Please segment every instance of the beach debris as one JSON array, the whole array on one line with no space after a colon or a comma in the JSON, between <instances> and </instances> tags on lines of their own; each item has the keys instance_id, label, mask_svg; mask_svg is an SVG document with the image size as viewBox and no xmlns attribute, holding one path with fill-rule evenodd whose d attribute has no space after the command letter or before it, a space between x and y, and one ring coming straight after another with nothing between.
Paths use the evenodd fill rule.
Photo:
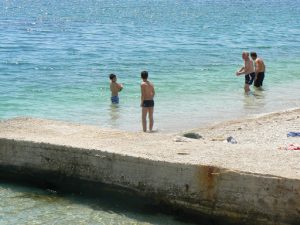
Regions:
<instances>
[{"instance_id":1,"label":"beach debris","mask_svg":"<svg viewBox=\"0 0 300 225\"><path fill-rule=\"evenodd\" d=\"M212 138L211 141L224 141L227 139L224 137L214 137L216 138Z\"/></svg>"},{"instance_id":2,"label":"beach debris","mask_svg":"<svg viewBox=\"0 0 300 225\"><path fill-rule=\"evenodd\" d=\"M187 132L189 133L184 133L183 136L187 138L198 139L202 138L202 136L197 133L191 132Z\"/></svg>"},{"instance_id":3,"label":"beach debris","mask_svg":"<svg viewBox=\"0 0 300 225\"><path fill-rule=\"evenodd\" d=\"M176 154L181 155L189 155L189 153L185 152L179 152Z\"/></svg>"},{"instance_id":4,"label":"beach debris","mask_svg":"<svg viewBox=\"0 0 300 225\"><path fill-rule=\"evenodd\" d=\"M286 149L287 150L300 150L300 145L296 144L289 144Z\"/></svg>"},{"instance_id":5,"label":"beach debris","mask_svg":"<svg viewBox=\"0 0 300 225\"><path fill-rule=\"evenodd\" d=\"M237 144L237 141L231 136L230 135L227 139L227 143L236 144Z\"/></svg>"},{"instance_id":6,"label":"beach debris","mask_svg":"<svg viewBox=\"0 0 300 225\"><path fill-rule=\"evenodd\" d=\"M300 132L288 132L287 137L300 137Z\"/></svg>"},{"instance_id":7,"label":"beach debris","mask_svg":"<svg viewBox=\"0 0 300 225\"><path fill-rule=\"evenodd\" d=\"M183 137L179 136L177 136L172 140L175 142L190 142L192 141L188 138Z\"/></svg>"}]
</instances>

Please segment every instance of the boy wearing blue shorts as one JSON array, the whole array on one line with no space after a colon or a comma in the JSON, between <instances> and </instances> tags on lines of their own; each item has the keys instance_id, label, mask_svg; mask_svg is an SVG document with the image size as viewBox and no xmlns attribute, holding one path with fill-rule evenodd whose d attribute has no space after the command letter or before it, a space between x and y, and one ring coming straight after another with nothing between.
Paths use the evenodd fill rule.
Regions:
<instances>
[{"instance_id":1,"label":"boy wearing blue shorts","mask_svg":"<svg viewBox=\"0 0 300 225\"><path fill-rule=\"evenodd\" d=\"M119 92L123 89L123 85L118 83L117 82L117 76L114 74L110 74L109 77L111 81L110 84L111 96L111 100L112 104L117 104L119 103L119 99L118 92Z\"/></svg>"}]
</instances>

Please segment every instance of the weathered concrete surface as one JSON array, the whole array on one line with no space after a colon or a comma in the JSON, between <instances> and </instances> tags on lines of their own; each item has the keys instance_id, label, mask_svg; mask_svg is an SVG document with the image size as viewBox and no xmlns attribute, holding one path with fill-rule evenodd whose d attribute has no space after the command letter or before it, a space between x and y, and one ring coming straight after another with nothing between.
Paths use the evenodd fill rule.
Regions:
<instances>
[{"instance_id":1,"label":"weathered concrete surface","mask_svg":"<svg viewBox=\"0 0 300 225\"><path fill-rule=\"evenodd\" d=\"M239 224L300 224L300 152L275 149L262 145L240 144L232 145L221 142L211 142L207 140L192 140L188 142L174 142L174 134L154 134L134 133L102 129L95 127L54 121L23 118L0 122L0 169L13 168L20 172L35 171L99 182L125 187L136 191L141 194L151 196L177 206L214 216L219 216L232 219Z\"/></svg>"}]
</instances>

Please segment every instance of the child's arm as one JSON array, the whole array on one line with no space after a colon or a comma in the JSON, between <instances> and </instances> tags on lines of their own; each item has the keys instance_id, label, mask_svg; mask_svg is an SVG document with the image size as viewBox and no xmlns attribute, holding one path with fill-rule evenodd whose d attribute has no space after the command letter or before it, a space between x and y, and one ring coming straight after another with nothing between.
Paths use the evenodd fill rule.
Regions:
<instances>
[{"instance_id":1,"label":"child's arm","mask_svg":"<svg viewBox=\"0 0 300 225\"><path fill-rule=\"evenodd\" d=\"M123 85L118 83L117 85L119 93L123 88Z\"/></svg>"}]
</instances>

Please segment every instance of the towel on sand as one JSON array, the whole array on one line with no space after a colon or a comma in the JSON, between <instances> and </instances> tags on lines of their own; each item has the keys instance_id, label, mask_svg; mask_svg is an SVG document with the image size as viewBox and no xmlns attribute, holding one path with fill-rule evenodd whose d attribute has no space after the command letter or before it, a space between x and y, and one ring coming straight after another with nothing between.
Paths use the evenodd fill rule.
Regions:
<instances>
[{"instance_id":1,"label":"towel on sand","mask_svg":"<svg viewBox=\"0 0 300 225\"><path fill-rule=\"evenodd\" d=\"M294 144L289 144L286 149L289 150L300 150L300 145Z\"/></svg>"},{"instance_id":2,"label":"towel on sand","mask_svg":"<svg viewBox=\"0 0 300 225\"><path fill-rule=\"evenodd\" d=\"M287 137L300 137L300 132L288 132Z\"/></svg>"}]
</instances>

